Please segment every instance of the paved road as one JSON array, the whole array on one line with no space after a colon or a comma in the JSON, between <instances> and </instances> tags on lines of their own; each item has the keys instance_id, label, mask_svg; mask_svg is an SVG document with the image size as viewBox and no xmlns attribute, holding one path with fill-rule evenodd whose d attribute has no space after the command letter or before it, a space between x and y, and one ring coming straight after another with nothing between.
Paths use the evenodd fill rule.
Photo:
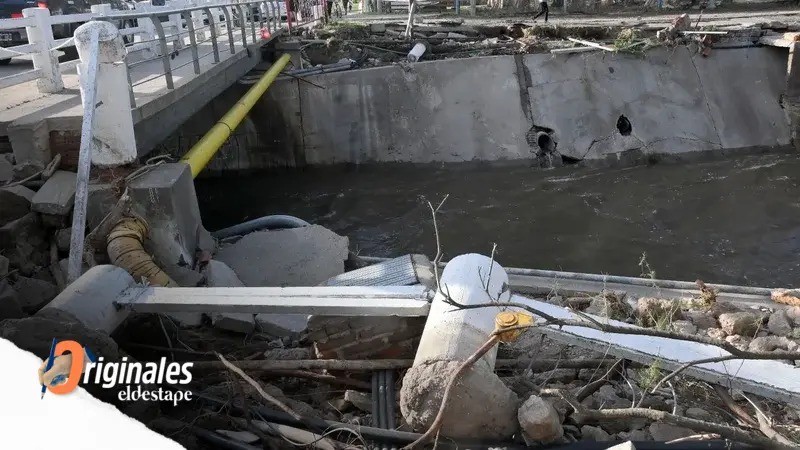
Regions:
<instances>
[{"instance_id":1,"label":"paved road","mask_svg":"<svg viewBox=\"0 0 800 450\"><path fill-rule=\"evenodd\" d=\"M0 66L0 78L17 74L29 70L34 69L30 60L12 59L10 65Z\"/></svg>"}]
</instances>

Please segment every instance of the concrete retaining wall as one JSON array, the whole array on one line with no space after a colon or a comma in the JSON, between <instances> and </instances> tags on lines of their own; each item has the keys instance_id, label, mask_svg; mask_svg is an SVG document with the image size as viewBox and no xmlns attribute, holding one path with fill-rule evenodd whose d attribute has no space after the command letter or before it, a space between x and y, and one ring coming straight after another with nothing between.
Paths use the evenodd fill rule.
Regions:
<instances>
[{"instance_id":1,"label":"concrete retaining wall","mask_svg":"<svg viewBox=\"0 0 800 450\"><path fill-rule=\"evenodd\" d=\"M780 100L786 85L787 52L782 49L764 48L718 49L705 59L684 47L654 50L644 57L597 52L568 55L539 54L425 62L406 68L393 66L321 75L310 78L325 89L295 80L280 81L272 87L211 167L220 170L344 163L409 162L415 163L533 159L538 148L534 138L537 131L550 131L561 154L576 159L616 159L626 155L675 154L702 151L784 147L791 144L790 131ZM195 140L240 93L229 92L196 116L178 133L185 144ZM617 121L622 114L631 122L632 132L625 137L617 130Z\"/></svg>"}]
</instances>

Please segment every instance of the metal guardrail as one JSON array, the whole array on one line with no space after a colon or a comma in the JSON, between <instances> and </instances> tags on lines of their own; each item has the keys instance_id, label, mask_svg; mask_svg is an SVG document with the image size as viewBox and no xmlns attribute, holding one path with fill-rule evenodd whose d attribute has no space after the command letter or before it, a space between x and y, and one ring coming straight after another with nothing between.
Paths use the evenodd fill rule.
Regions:
<instances>
[{"instance_id":1,"label":"metal guardrail","mask_svg":"<svg viewBox=\"0 0 800 450\"><path fill-rule=\"evenodd\" d=\"M175 89L174 71L192 64L195 75L201 73L201 60L212 57L214 63L220 62L222 52L236 53L254 43L272 36L282 29L290 29L294 26L321 21L324 17L325 0L193 0L170 0L163 6L154 6L149 2L136 2L134 10L113 10L109 4L93 5L91 13L53 15L45 8L31 8L24 10L22 18L0 19L0 31L7 30L24 31L28 38L28 43L0 49L0 59L17 58L33 59L33 69L0 79L0 89L37 79L40 92L57 92L63 89L62 73L78 65L78 60L58 63L59 49L74 45L73 37L54 39L52 27L57 25L76 24L94 20L110 21L116 25L126 42L127 55L125 60L129 69L153 60L161 59L163 70L131 84L130 96L134 99L133 88L164 76L167 89ZM184 48L192 53L189 61L175 62L175 58ZM292 12L292 4L298 1L309 4L314 3L313 7L303 6L303 12Z\"/></svg>"}]
</instances>

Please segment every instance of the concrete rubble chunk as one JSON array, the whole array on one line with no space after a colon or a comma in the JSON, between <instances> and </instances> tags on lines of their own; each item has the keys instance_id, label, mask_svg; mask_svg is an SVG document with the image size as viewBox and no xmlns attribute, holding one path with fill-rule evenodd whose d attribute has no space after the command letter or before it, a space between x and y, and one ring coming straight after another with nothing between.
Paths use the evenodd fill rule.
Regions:
<instances>
[{"instance_id":1,"label":"concrete rubble chunk","mask_svg":"<svg viewBox=\"0 0 800 450\"><path fill-rule=\"evenodd\" d=\"M64 252L69 252L70 244L72 229L71 227L58 230L55 235L58 250Z\"/></svg>"},{"instance_id":2,"label":"concrete rubble chunk","mask_svg":"<svg viewBox=\"0 0 800 450\"><path fill-rule=\"evenodd\" d=\"M704 409L700 408L687 408L684 414L688 417L700 420L707 420L705 421L714 420L713 415Z\"/></svg>"},{"instance_id":3,"label":"concrete rubble chunk","mask_svg":"<svg viewBox=\"0 0 800 450\"><path fill-rule=\"evenodd\" d=\"M700 329L717 328L718 324L716 319L712 313L703 311L687 311L683 314L690 322Z\"/></svg>"},{"instance_id":4,"label":"concrete rubble chunk","mask_svg":"<svg viewBox=\"0 0 800 450\"><path fill-rule=\"evenodd\" d=\"M654 441L669 441L697 434L693 430L665 423L656 422L651 424L648 430Z\"/></svg>"},{"instance_id":5,"label":"concrete rubble chunk","mask_svg":"<svg viewBox=\"0 0 800 450\"><path fill-rule=\"evenodd\" d=\"M118 200L115 190L110 184L90 184L88 188L86 218L86 222L89 229L93 229L97 227L103 219L111 210Z\"/></svg>"},{"instance_id":6,"label":"concrete rubble chunk","mask_svg":"<svg viewBox=\"0 0 800 450\"><path fill-rule=\"evenodd\" d=\"M792 332L792 325L786 311L782 310L779 310L770 315L768 322L768 330L773 334L779 336L789 336Z\"/></svg>"},{"instance_id":7,"label":"concrete rubble chunk","mask_svg":"<svg viewBox=\"0 0 800 450\"><path fill-rule=\"evenodd\" d=\"M221 248L215 257L220 261L226 263L246 286L316 286L328 279L344 272L344 262L348 256L348 239L320 226L312 225L299 228L250 233L235 243ZM256 321L263 332L278 336L294 334L306 331L308 315L292 314L281 315L267 314L259 314Z\"/></svg>"},{"instance_id":8,"label":"concrete rubble chunk","mask_svg":"<svg viewBox=\"0 0 800 450\"><path fill-rule=\"evenodd\" d=\"M13 164L5 158L3 156L0 160L0 186L9 182L13 179Z\"/></svg>"},{"instance_id":9,"label":"concrete rubble chunk","mask_svg":"<svg viewBox=\"0 0 800 450\"><path fill-rule=\"evenodd\" d=\"M0 277L7 275L9 271L9 267L10 263L9 259L2 255L0 255Z\"/></svg>"},{"instance_id":10,"label":"concrete rubble chunk","mask_svg":"<svg viewBox=\"0 0 800 450\"><path fill-rule=\"evenodd\" d=\"M247 235L232 245L222 247L218 252L216 258L231 267L246 286L316 286L328 279L344 272L344 262L348 256L348 239L338 235L321 226L312 225L299 228L256 232Z\"/></svg>"},{"instance_id":11,"label":"concrete rubble chunk","mask_svg":"<svg viewBox=\"0 0 800 450\"><path fill-rule=\"evenodd\" d=\"M778 350L791 351L797 350L800 345L796 342L784 336L765 336L761 337L757 337L750 342L748 349L755 352L770 352Z\"/></svg>"},{"instance_id":12,"label":"concrete rubble chunk","mask_svg":"<svg viewBox=\"0 0 800 450\"><path fill-rule=\"evenodd\" d=\"M532 395L521 405L518 411L517 417L526 441L533 442L549 443L563 436L563 430L558 413L550 402L536 395Z\"/></svg>"},{"instance_id":13,"label":"concrete rubble chunk","mask_svg":"<svg viewBox=\"0 0 800 450\"><path fill-rule=\"evenodd\" d=\"M24 310L30 313L34 313L55 298L58 293L57 287L49 282L33 278L18 276L16 281L13 286L14 290L17 292L20 305Z\"/></svg>"},{"instance_id":14,"label":"concrete rubble chunk","mask_svg":"<svg viewBox=\"0 0 800 450\"><path fill-rule=\"evenodd\" d=\"M721 327L728 335L736 335L753 336L760 328L762 321L761 317L756 314L748 312L736 312L734 313L725 313L720 315L718 319Z\"/></svg>"},{"instance_id":15,"label":"concrete rubble chunk","mask_svg":"<svg viewBox=\"0 0 800 450\"><path fill-rule=\"evenodd\" d=\"M21 185L10 187L0 188L0 226L4 225L14 220L21 218L30 212L31 206L31 202L35 194L35 192Z\"/></svg>"},{"instance_id":16,"label":"concrete rubble chunk","mask_svg":"<svg viewBox=\"0 0 800 450\"><path fill-rule=\"evenodd\" d=\"M649 297L641 297L637 302L635 311L638 318L644 326L651 326L663 320L668 321L680 320L682 317L681 309L677 303L669 300Z\"/></svg>"},{"instance_id":17,"label":"concrete rubble chunk","mask_svg":"<svg viewBox=\"0 0 800 450\"><path fill-rule=\"evenodd\" d=\"M795 327L800 326L800 306L793 306L785 309L785 311L787 316Z\"/></svg>"},{"instance_id":18,"label":"concrete rubble chunk","mask_svg":"<svg viewBox=\"0 0 800 450\"><path fill-rule=\"evenodd\" d=\"M671 324L671 327L674 332L691 335L695 334L697 331L697 327L692 322L688 321L680 320L681 321L676 321Z\"/></svg>"},{"instance_id":19,"label":"concrete rubble chunk","mask_svg":"<svg viewBox=\"0 0 800 450\"><path fill-rule=\"evenodd\" d=\"M13 177L14 181L20 181L31 177L44 169L44 165L40 163L36 162L24 162L13 167Z\"/></svg>"},{"instance_id":20,"label":"concrete rubble chunk","mask_svg":"<svg viewBox=\"0 0 800 450\"><path fill-rule=\"evenodd\" d=\"M491 371L484 365L474 365L472 369L463 374L451 390L451 396L442 426L441 435L454 438L467 438L504 439L513 435L518 429L518 397ZM403 416L411 427L417 431L424 431L431 425L439 409L443 392L453 373L461 363L460 361L437 361L410 367L403 379L400 397L400 406ZM551 407L553 417L558 418L557 412Z\"/></svg>"},{"instance_id":21,"label":"concrete rubble chunk","mask_svg":"<svg viewBox=\"0 0 800 450\"><path fill-rule=\"evenodd\" d=\"M33 273L36 266L46 265L47 259L46 255L47 247L46 234L36 213L31 212L18 219L0 227L0 250L10 261L11 265L20 269L20 274L29 275Z\"/></svg>"},{"instance_id":22,"label":"concrete rubble chunk","mask_svg":"<svg viewBox=\"0 0 800 450\"><path fill-rule=\"evenodd\" d=\"M37 212L48 214L64 216L69 214L73 206L76 187L76 174L72 172L62 171L56 171L45 183L36 194L32 201L32 209Z\"/></svg>"},{"instance_id":23,"label":"concrete rubble chunk","mask_svg":"<svg viewBox=\"0 0 800 450\"><path fill-rule=\"evenodd\" d=\"M274 336L288 336L300 333L306 330L309 315L293 314L256 314L228 313L226 314L213 314L212 319L213 325L218 328L241 333L251 333L255 331L261 331ZM217 260L210 260L203 271L208 287L243 287L244 285L235 272L226 264Z\"/></svg>"},{"instance_id":24,"label":"concrete rubble chunk","mask_svg":"<svg viewBox=\"0 0 800 450\"><path fill-rule=\"evenodd\" d=\"M583 425L580 430L583 440L592 440L598 442L603 442L612 440L611 436L605 431L602 428L588 425Z\"/></svg>"},{"instance_id":25,"label":"concrete rubble chunk","mask_svg":"<svg viewBox=\"0 0 800 450\"><path fill-rule=\"evenodd\" d=\"M7 319L16 319L26 317L26 315L21 308L18 301L18 294L9 284L5 279L0 282L0 321Z\"/></svg>"},{"instance_id":26,"label":"concrete rubble chunk","mask_svg":"<svg viewBox=\"0 0 800 450\"><path fill-rule=\"evenodd\" d=\"M346 390L344 394L344 400L348 402L358 409L362 411L372 413L372 406L371 395L357 391L351 390Z\"/></svg>"}]
</instances>

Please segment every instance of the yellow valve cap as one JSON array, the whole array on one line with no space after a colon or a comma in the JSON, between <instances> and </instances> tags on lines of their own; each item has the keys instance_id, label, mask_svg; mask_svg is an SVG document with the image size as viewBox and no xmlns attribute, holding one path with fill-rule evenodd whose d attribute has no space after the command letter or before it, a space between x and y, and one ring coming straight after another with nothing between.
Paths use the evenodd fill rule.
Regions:
<instances>
[{"instance_id":1,"label":"yellow valve cap","mask_svg":"<svg viewBox=\"0 0 800 450\"><path fill-rule=\"evenodd\" d=\"M495 332L502 342L513 342L520 336L524 328L514 328L514 327L521 327L530 326L534 323L533 316L525 313L504 311L498 314L495 318ZM510 328L514 329L504 332L502 331Z\"/></svg>"}]
</instances>

